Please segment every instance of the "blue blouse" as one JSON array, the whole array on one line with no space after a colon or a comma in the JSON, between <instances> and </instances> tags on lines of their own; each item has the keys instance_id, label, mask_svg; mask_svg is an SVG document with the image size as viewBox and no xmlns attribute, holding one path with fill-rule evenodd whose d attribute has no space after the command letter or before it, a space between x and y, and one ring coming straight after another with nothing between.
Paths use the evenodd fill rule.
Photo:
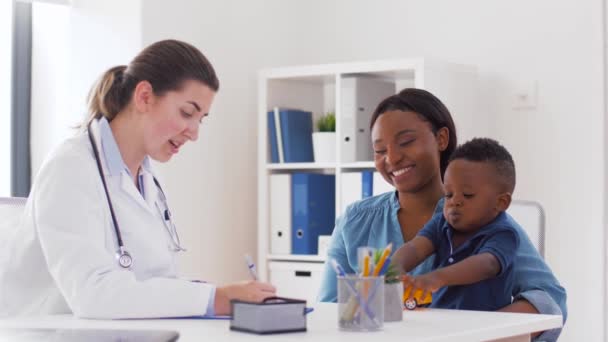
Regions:
<instances>
[{"instance_id":1,"label":"blue blouse","mask_svg":"<svg viewBox=\"0 0 608 342\"><path fill-rule=\"evenodd\" d=\"M354 273L357 268L357 248L361 246L368 246L383 249L391 242L394 249L399 248L404 242L397 214L400 207L396 192L390 192L365 199L350 205L342 216L337 218L326 260L334 259L343 267L346 273ZM520 243L515 256L513 274L513 300L524 299L531 303L541 314L552 314L563 315L564 323L567 317L566 296L565 290L559 283L532 243L523 229L513 221L520 238ZM335 302L337 297L337 278L330 264L326 262L318 300L326 302ZM415 268L410 274L423 274L431 271L434 263L434 254ZM554 329L544 332L536 340L551 341L556 341L562 329ZM444 203L443 199L438 202L435 210L435 214L442 212Z\"/></svg>"}]
</instances>

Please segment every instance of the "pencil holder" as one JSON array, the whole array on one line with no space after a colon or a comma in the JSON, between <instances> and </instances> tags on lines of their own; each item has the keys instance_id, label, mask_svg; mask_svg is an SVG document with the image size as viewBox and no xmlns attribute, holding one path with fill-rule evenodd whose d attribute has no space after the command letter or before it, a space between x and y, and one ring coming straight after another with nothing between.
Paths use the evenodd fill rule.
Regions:
<instances>
[{"instance_id":1,"label":"pencil holder","mask_svg":"<svg viewBox=\"0 0 608 342\"><path fill-rule=\"evenodd\" d=\"M384 321L384 276L374 277L360 277L356 275L349 275L345 276L338 276L338 322L340 330L357 331L376 331L382 329Z\"/></svg>"}]
</instances>

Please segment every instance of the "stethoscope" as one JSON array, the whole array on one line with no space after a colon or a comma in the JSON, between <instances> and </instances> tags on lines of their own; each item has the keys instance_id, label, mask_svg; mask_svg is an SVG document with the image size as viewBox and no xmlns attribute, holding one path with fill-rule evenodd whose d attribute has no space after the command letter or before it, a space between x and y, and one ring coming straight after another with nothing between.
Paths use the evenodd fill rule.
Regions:
<instances>
[{"instance_id":1,"label":"stethoscope","mask_svg":"<svg viewBox=\"0 0 608 342\"><path fill-rule=\"evenodd\" d=\"M131 267L134 259L126 249L123 242L121 233L107 186L101 163L98 149L92 135L91 122L88 126L88 136L93 149L94 154L98 170L101 178L109 208L115 232L119 250L117 254L118 263L122 267L127 269ZM161 213L164 225L171 237L173 246L173 251L186 251L181 245L178 233L172 220L170 211L168 207L166 197L156 177L153 177L153 181L160 191L159 194L165 208L164 212L156 203L157 208Z\"/></svg>"}]
</instances>

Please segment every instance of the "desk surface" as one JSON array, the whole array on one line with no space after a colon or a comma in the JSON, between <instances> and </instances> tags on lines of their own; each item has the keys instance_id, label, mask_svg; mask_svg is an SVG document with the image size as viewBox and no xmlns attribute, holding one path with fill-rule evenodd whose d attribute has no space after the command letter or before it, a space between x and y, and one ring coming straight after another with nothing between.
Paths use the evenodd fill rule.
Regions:
<instances>
[{"instance_id":1,"label":"desk surface","mask_svg":"<svg viewBox=\"0 0 608 342\"><path fill-rule=\"evenodd\" d=\"M337 326L337 308L335 304L317 303L313 312L308 315L308 332L262 336L230 331L228 320L213 320L168 319L158 320L91 320L77 319L70 315L40 316L4 319L0 319L0 328L46 328L99 329L135 329L174 330L180 333L180 341L250 341L257 340L296 341L328 341L369 342L375 338L402 340L406 337L408 342L419 341L482 341L506 338L516 336L526 336L532 332L561 327L561 316L448 310L430 309L421 309L414 311L405 311L403 322L385 323L383 331L362 333L340 331Z\"/></svg>"}]
</instances>

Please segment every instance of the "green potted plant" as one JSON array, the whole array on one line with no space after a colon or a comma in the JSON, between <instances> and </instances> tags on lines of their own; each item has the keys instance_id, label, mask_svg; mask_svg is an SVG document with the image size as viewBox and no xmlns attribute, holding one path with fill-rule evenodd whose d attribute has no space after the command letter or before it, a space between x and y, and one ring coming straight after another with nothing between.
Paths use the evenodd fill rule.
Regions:
<instances>
[{"instance_id":1,"label":"green potted plant","mask_svg":"<svg viewBox=\"0 0 608 342\"><path fill-rule=\"evenodd\" d=\"M335 134L336 123L335 112L328 112L319 118L316 122L317 131L313 132L313 150L315 162L336 162L336 132Z\"/></svg>"}]
</instances>

